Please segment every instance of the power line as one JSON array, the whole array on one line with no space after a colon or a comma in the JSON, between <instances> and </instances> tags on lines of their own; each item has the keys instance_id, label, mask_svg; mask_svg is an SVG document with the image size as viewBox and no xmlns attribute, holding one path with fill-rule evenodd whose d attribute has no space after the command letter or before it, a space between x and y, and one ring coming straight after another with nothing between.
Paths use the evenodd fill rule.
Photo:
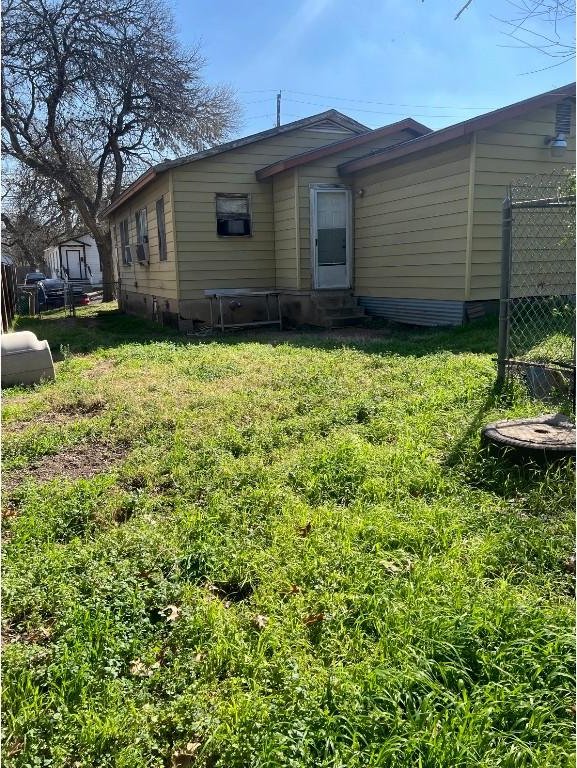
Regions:
<instances>
[{"instance_id":1,"label":"power line","mask_svg":"<svg viewBox=\"0 0 577 768\"><path fill-rule=\"evenodd\" d=\"M343 107L350 112L359 112L380 115L384 115L395 116L404 115L406 113L398 111L382 111L360 108L350 106L352 107ZM434 118L459 118L463 115L437 114L432 114L412 113L411 117ZM293 103L304 104L319 107L330 108L331 104L326 104L315 102L287 98L286 101Z\"/></svg>"},{"instance_id":2,"label":"power line","mask_svg":"<svg viewBox=\"0 0 577 768\"><path fill-rule=\"evenodd\" d=\"M335 96L287 89L283 89L285 93L320 98L325 100L351 102L361 104L378 105L395 107L432 109L439 110L450 109L463 111L466 110L490 110L495 108L491 106L448 105L418 104L391 102ZM249 94L250 93L276 93L279 89L258 89L260 90L239 91L239 93Z\"/></svg>"},{"instance_id":3,"label":"power line","mask_svg":"<svg viewBox=\"0 0 577 768\"><path fill-rule=\"evenodd\" d=\"M243 103L244 107L245 106L253 104L268 102L271 101L269 97L266 98L262 99L253 100L246 102Z\"/></svg>"},{"instance_id":4,"label":"power line","mask_svg":"<svg viewBox=\"0 0 577 768\"><path fill-rule=\"evenodd\" d=\"M271 112L266 114L256 115L244 115L243 117L247 120L254 120L262 118L269 118L273 121L274 117Z\"/></svg>"},{"instance_id":5,"label":"power line","mask_svg":"<svg viewBox=\"0 0 577 768\"><path fill-rule=\"evenodd\" d=\"M439 109L479 110L486 110L493 109L493 107L483 106L459 106L455 105L451 106L445 105L439 106L428 104L414 104L378 101L324 95L285 89L285 93L308 96L325 99L360 103L367 104L374 104L388 106L396 106L414 108Z\"/></svg>"}]
</instances>

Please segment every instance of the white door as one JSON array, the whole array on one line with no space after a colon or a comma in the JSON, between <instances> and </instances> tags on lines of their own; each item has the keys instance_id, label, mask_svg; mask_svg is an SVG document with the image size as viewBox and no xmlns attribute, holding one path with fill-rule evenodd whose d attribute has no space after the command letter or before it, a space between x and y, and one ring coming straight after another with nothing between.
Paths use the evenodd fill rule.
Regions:
<instances>
[{"instance_id":1,"label":"white door","mask_svg":"<svg viewBox=\"0 0 577 768\"><path fill-rule=\"evenodd\" d=\"M64 265L69 279L72 280L87 279L85 260L80 249L71 249L65 248L65 254Z\"/></svg>"},{"instance_id":2,"label":"white door","mask_svg":"<svg viewBox=\"0 0 577 768\"><path fill-rule=\"evenodd\" d=\"M351 235L352 213L352 198L350 190L332 187L318 188L312 187L311 192L311 233L312 243L314 287L320 289L338 289L351 287L351 262L352 252Z\"/></svg>"}]
</instances>

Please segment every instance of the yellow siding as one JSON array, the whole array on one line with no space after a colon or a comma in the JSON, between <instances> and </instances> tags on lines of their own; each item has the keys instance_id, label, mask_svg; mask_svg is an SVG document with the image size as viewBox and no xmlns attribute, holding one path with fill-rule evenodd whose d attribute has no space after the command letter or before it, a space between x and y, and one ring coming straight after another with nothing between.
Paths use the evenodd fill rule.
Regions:
<instances>
[{"instance_id":1,"label":"yellow siding","mask_svg":"<svg viewBox=\"0 0 577 768\"><path fill-rule=\"evenodd\" d=\"M338 175L337 166L348 161L368 154L372 151L390 146L409 139L411 134L401 131L386 137L377 138L373 141L347 150L337 154L303 166L299 169L299 219L300 241L300 288L304 290L312 288L312 262L310 244L310 190L312 185L319 184L347 185L342 177Z\"/></svg>"},{"instance_id":2,"label":"yellow siding","mask_svg":"<svg viewBox=\"0 0 577 768\"><path fill-rule=\"evenodd\" d=\"M531 174L547 173L575 165L575 131L574 114L567 152L563 158L552 158L549 149L545 144L545 138L554 134L555 106L553 105L516 119L505 121L492 129L478 132L474 201L471 283L471 298L477 300L498 298L501 254L501 208L508 184L515 180Z\"/></svg>"},{"instance_id":3,"label":"yellow siding","mask_svg":"<svg viewBox=\"0 0 577 768\"><path fill-rule=\"evenodd\" d=\"M384 166L360 172L354 176L354 189L362 189L364 195L355 197L355 293L363 296L459 300L464 299L468 199L469 141L456 141L444 148L426 151L416 157L394 161Z\"/></svg>"},{"instance_id":4,"label":"yellow siding","mask_svg":"<svg viewBox=\"0 0 577 768\"><path fill-rule=\"evenodd\" d=\"M204 290L212 288L275 288L277 283L277 270L275 258L275 239L278 227L275 222L273 180L261 182L256 180L255 171L279 160L344 138L347 134L301 129L279 135L174 169L174 192L179 264L180 299L201 299ZM216 193L242 193L250 195L252 214L252 237L219 237L216 232L215 197ZM283 287L289 287L295 276L296 267L291 271L287 240L295 236L295 228L290 226L286 195L281 185L276 189L280 206L278 232L288 230L281 237L281 263L278 274Z\"/></svg>"},{"instance_id":5,"label":"yellow siding","mask_svg":"<svg viewBox=\"0 0 577 768\"><path fill-rule=\"evenodd\" d=\"M298 288L299 277L297 264L298 242L297 222L296 213L298 201L298 169L293 169L276 175L273 180L273 191L275 238L276 287L280 289L293 289Z\"/></svg>"},{"instance_id":6,"label":"yellow siding","mask_svg":"<svg viewBox=\"0 0 577 768\"><path fill-rule=\"evenodd\" d=\"M119 222L127 217L129 221L130 244L136 243L136 232L135 213L140 209L146 206L148 228L150 261L149 265L138 264L124 265L119 257L119 271L122 288L127 291L159 296L167 298L177 298L177 283L173 219L171 213L172 203L168 172L162 176L141 192L132 198L111 217L113 244L120 252L120 243L118 231ZM167 261L159 261L158 235L156 211L156 201L164 196L165 223L167 244Z\"/></svg>"}]
</instances>

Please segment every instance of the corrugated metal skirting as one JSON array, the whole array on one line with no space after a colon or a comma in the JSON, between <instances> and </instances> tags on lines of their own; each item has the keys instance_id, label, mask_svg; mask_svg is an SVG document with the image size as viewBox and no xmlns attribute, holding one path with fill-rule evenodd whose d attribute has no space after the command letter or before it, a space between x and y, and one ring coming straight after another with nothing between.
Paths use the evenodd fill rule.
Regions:
<instances>
[{"instance_id":1,"label":"corrugated metal skirting","mask_svg":"<svg viewBox=\"0 0 577 768\"><path fill-rule=\"evenodd\" d=\"M380 298L358 296L358 304L364 308L369 315L380 316L392 321L414 325L433 326L451 326L462 325L464 321L464 302L458 301L414 299Z\"/></svg>"}]
</instances>

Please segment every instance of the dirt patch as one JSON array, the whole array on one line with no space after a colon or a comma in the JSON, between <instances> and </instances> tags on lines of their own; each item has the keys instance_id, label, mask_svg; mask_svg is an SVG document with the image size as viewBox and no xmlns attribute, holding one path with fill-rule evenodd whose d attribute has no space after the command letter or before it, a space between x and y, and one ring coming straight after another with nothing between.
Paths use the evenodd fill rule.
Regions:
<instances>
[{"instance_id":1,"label":"dirt patch","mask_svg":"<svg viewBox=\"0 0 577 768\"><path fill-rule=\"evenodd\" d=\"M96 415L106 408L106 404L103 400L95 399L96 400L80 401L69 404L62 404L55 409L59 413L70 416L91 416Z\"/></svg>"},{"instance_id":2,"label":"dirt patch","mask_svg":"<svg viewBox=\"0 0 577 768\"><path fill-rule=\"evenodd\" d=\"M1 427L8 433L19 433L33 426L44 424L50 426L58 426L66 424L72 421L76 418L92 418L100 414L106 407L106 402L99 400L81 402L69 404L63 404L59 406L53 411L38 414L32 418L24 420L3 422Z\"/></svg>"},{"instance_id":3,"label":"dirt patch","mask_svg":"<svg viewBox=\"0 0 577 768\"><path fill-rule=\"evenodd\" d=\"M124 445L112 445L97 441L82 443L64 450L58 453L44 456L27 465L25 468L3 473L2 483L4 492L9 492L27 480L32 479L39 483L45 483L57 478L72 480L87 479L105 471L122 460L128 452L128 447Z\"/></svg>"},{"instance_id":4,"label":"dirt patch","mask_svg":"<svg viewBox=\"0 0 577 768\"><path fill-rule=\"evenodd\" d=\"M12 626L9 622L3 622L1 629L1 643L2 647L11 643L18 642L28 644L43 645L49 641L53 633L53 627L56 621L52 619L45 622L44 626L26 629Z\"/></svg>"},{"instance_id":5,"label":"dirt patch","mask_svg":"<svg viewBox=\"0 0 577 768\"><path fill-rule=\"evenodd\" d=\"M82 374L84 378L92 378L97 377L106 373L112 370L116 367L117 363L112 360L102 360L94 366Z\"/></svg>"},{"instance_id":6,"label":"dirt patch","mask_svg":"<svg viewBox=\"0 0 577 768\"><path fill-rule=\"evenodd\" d=\"M30 399L29 395L16 395L12 396L8 393L2 392L2 398L5 403L12 405L12 404L25 403Z\"/></svg>"}]
</instances>

